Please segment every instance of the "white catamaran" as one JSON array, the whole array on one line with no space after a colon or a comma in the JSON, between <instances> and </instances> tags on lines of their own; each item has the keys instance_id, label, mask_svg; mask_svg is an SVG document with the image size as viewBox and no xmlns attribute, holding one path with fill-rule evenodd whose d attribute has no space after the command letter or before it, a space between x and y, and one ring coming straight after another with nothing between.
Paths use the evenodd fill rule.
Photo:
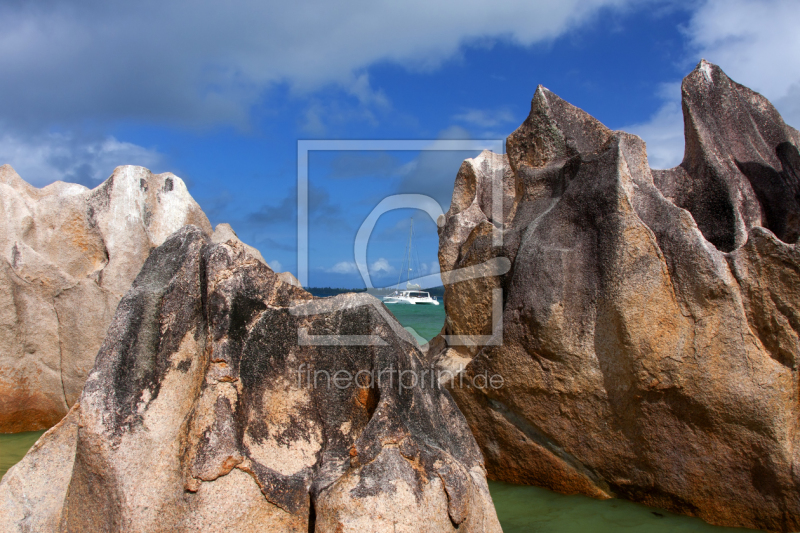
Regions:
<instances>
[{"instance_id":1,"label":"white catamaran","mask_svg":"<svg viewBox=\"0 0 800 533\"><path fill-rule=\"evenodd\" d=\"M383 297L383 303L388 304L436 305L441 303L427 292L421 291L421 286L417 284L411 283L412 275L413 225L413 219L412 217L409 233L409 237L400 272L397 285L395 292L390 295ZM407 278L405 290L401 290L400 285L404 270ZM417 257L417 264L419 262Z\"/></svg>"}]
</instances>

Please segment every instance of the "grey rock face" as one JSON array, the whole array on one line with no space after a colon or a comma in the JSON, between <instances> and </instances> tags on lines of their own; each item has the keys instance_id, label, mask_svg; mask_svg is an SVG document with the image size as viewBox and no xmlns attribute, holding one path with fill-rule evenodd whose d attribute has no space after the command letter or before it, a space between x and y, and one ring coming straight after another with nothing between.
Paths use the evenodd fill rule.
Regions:
<instances>
[{"instance_id":1,"label":"grey rock face","mask_svg":"<svg viewBox=\"0 0 800 533\"><path fill-rule=\"evenodd\" d=\"M125 297L121 300L79 402L67 419L42 438L34 450L4 477L0 490L0 529L11 532L58 522L61 531L299 531L336 532L453 531L500 532L488 489L480 450L448 392L432 385L417 345L376 299L362 294L317 300L297 286L284 282L234 238L215 244L197 227L186 226L153 251ZM33 464L60 480L70 471L69 481L46 488L41 477L28 483L23 477ZM377 336L370 345L353 345L333 335ZM428 386L411 386L410 373L427 377ZM399 387L399 371L406 372L406 387ZM348 375L361 385L341 386Z\"/></svg>"},{"instance_id":2,"label":"grey rock face","mask_svg":"<svg viewBox=\"0 0 800 533\"><path fill-rule=\"evenodd\" d=\"M0 215L3 221L0 231L0 366L0 432L16 432L48 428L60 420L77 400L117 304L132 282L151 250L184 225L195 224L210 232L209 222L180 179L171 174L154 175L142 167L118 167L108 180L91 191L80 185L57 182L41 189L28 185L8 165L0 167Z\"/></svg>"},{"instance_id":3,"label":"grey rock face","mask_svg":"<svg viewBox=\"0 0 800 533\"><path fill-rule=\"evenodd\" d=\"M505 256L513 262L504 276L463 281L446 287L446 335L492 335L491 289L502 288L502 346L450 346L443 336L430 342L439 367L452 369L466 363L465 377L499 374L506 380L501 388L450 387L483 450L490 478L543 486L562 492L625 498L703 518L711 523L786 531L800 530L800 381L797 364L800 348L800 252L797 248L800 175L799 136L763 97L729 80L719 68L703 61L683 82L687 153L681 166L667 171L650 171L644 143L633 135L612 131L542 87L536 91L529 118L507 139L507 156L485 153L461 166L445 226L440 229L440 263L443 273ZM502 193L503 213L495 213L485 193L495 185ZM503 246L492 245L493 227L503 230Z\"/></svg>"},{"instance_id":4,"label":"grey rock face","mask_svg":"<svg viewBox=\"0 0 800 533\"><path fill-rule=\"evenodd\" d=\"M800 234L800 155L797 148L800 143L800 133L784 123L777 111L763 96L731 80L717 67L704 61L682 82L686 145L684 161L676 168L664 171L652 171L655 184L667 198L691 213L703 235L721 251L728 252L741 247L748 240L748 231L754 227L765 227L784 242L795 243Z\"/></svg>"}]
</instances>

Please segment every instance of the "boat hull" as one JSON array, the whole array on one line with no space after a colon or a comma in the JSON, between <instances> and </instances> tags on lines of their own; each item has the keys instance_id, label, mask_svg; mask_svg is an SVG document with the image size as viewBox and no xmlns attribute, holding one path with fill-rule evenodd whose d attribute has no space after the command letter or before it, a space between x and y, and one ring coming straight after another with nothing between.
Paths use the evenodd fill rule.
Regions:
<instances>
[{"instance_id":1,"label":"boat hull","mask_svg":"<svg viewBox=\"0 0 800 533\"><path fill-rule=\"evenodd\" d=\"M390 299L384 299L382 303L389 305L397 304L406 305L434 305L438 306L440 302L433 300L435 301L414 301L402 299L392 298Z\"/></svg>"}]
</instances>

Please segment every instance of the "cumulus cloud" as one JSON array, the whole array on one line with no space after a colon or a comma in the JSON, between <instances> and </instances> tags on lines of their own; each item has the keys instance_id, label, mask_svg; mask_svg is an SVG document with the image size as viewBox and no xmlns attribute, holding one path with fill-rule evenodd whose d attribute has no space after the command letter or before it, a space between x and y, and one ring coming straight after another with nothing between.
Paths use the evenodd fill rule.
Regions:
<instances>
[{"instance_id":1,"label":"cumulus cloud","mask_svg":"<svg viewBox=\"0 0 800 533\"><path fill-rule=\"evenodd\" d=\"M10 164L23 179L36 186L42 186L57 180L79 183L92 188L110 176L116 166L130 164L144 166L153 170L162 162L162 156L157 151L126 142L122 142L113 137L94 139L80 138L72 134L55 133L51 134L27 136L6 134L0 137L0 164Z\"/></svg>"},{"instance_id":2,"label":"cumulus cloud","mask_svg":"<svg viewBox=\"0 0 800 533\"><path fill-rule=\"evenodd\" d=\"M438 262L434 261L430 263L421 262L419 266L419 271L418 276L424 276L440 272L440 267Z\"/></svg>"},{"instance_id":3,"label":"cumulus cloud","mask_svg":"<svg viewBox=\"0 0 800 533\"><path fill-rule=\"evenodd\" d=\"M267 263L270 268L275 272L283 272L283 268L281 262L276 259L273 259Z\"/></svg>"},{"instance_id":4,"label":"cumulus cloud","mask_svg":"<svg viewBox=\"0 0 800 533\"><path fill-rule=\"evenodd\" d=\"M384 94L370 86L364 70L378 61L390 62L418 70L431 69L458 52L461 46L488 38L526 45L554 38L590 19L601 8L626 6L630 0L537 0L497 4L473 0L424 1L354 0L345 5L317 0L296 4L276 1L242 0L221 3L212 0L178 1L149 0L125 3L90 0L81 3L55 2L4 2L0 8L3 31L0 35L0 70L6 83L0 84L0 116L16 124L40 125L90 119L140 119L174 123L245 123L250 108L273 83L285 83L295 91L310 91L333 83L366 105L387 105Z\"/></svg>"},{"instance_id":5,"label":"cumulus cloud","mask_svg":"<svg viewBox=\"0 0 800 533\"><path fill-rule=\"evenodd\" d=\"M797 22L800 18L800 3L795 0L707 0L694 12L685 30L690 52L685 62L687 71L702 58L718 65L734 80L763 94L774 104L786 122L795 127L800 127L800 34L797 30ZM644 137L647 143L651 165L657 168L666 168L679 164L683 155L683 126L678 83L666 85L668 91L659 90L665 101L660 110L647 122L622 128Z\"/></svg>"},{"instance_id":6,"label":"cumulus cloud","mask_svg":"<svg viewBox=\"0 0 800 533\"><path fill-rule=\"evenodd\" d=\"M554 39L591 19L602 9L624 9L633 0L531 0L489 4L478 0L423 1L351 0L343 4L311 0L300 5L274 0L237 0L222 3L211 0L145 0L138 2L37 0L0 2L0 73L0 128L4 133L0 163L11 162L24 176L41 184L60 178L92 185L119 164L130 162L150 167L160 160L158 152L110 138L83 142L41 134L47 131L77 132L87 123L98 125L131 121L161 125L198 127L223 125L248 126L251 113L276 86L309 97L309 105L299 119L302 130L312 135L328 134L337 123L356 120L377 123L377 113L392 106L382 90L371 85L368 68L377 63L393 63L414 71L432 70L470 44L501 40L523 46ZM486 124L501 117L466 109L461 121ZM319 98L314 91L335 87L352 101L347 102ZM55 160L65 168L53 167Z\"/></svg>"},{"instance_id":7,"label":"cumulus cloud","mask_svg":"<svg viewBox=\"0 0 800 533\"><path fill-rule=\"evenodd\" d=\"M371 275L388 275L396 272L395 268L391 266L387 259L381 257L368 266ZM341 261L329 268L323 269L326 273L343 274L356 274L359 272L355 262L351 261Z\"/></svg>"},{"instance_id":8,"label":"cumulus cloud","mask_svg":"<svg viewBox=\"0 0 800 533\"><path fill-rule=\"evenodd\" d=\"M683 118L680 97L680 83L669 83L662 86L660 93L663 103L659 110L655 113L651 119L643 123L625 126L620 129L639 136L646 141L649 165L653 168L662 169L672 168L681 162L684 152L684 141Z\"/></svg>"},{"instance_id":9,"label":"cumulus cloud","mask_svg":"<svg viewBox=\"0 0 800 533\"><path fill-rule=\"evenodd\" d=\"M390 265L387 259L381 257L370 265L369 268L371 274L390 274L396 272L396 269Z\"/></svg>"},{"instance_id":10,"label":"cumulus cloud","mask_svg":"<svg viewBox=\"0 0 800 533\"><path fill-rule=\"evenodd\" d=\"M797 23L800 18L800 3L794 0L709 0L693 16L687 30L691 46L697 51L697 55L717 64L733 79L761 93L772 101L782 113L788 112L795 116L783 116L800 126L796 97L800 91L800 34L797 30ZM788 100L792 94L796 98Z\"/></svg>"},{"instance_id":11,"label":"cumulus cloud","mask_svg":"<svg viewBox=\"0 0 800 533\"><path fill-rule=\"evenodd\" d=\"M358 272L358 270L355 262L351 261L343 261L335 264L330 268L324 270L329 273L342 274L353 274Z\"/></svg>"}]
</instances>

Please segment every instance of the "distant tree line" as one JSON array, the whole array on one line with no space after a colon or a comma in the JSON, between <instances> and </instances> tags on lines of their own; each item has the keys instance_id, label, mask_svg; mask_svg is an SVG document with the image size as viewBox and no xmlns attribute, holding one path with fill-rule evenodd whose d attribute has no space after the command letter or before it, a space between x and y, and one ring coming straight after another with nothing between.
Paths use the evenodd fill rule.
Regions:
<instances>
[{"instance_id":1,"label":"distant tree line","mask_svg":"<svg viewBox=\"0 0 800 533\"><path fill-rule=\"evenodd\" d=\"M349 293L353 293L366 292L366 289L363 288L359 289L335 288L327 287L308 287L304 289L310 293L314 296L319 297L326 297L335 296L339 294Z\"/></svg>"},{"instance_id":2,"label":"distant tree line","mask_svg":"<svg viewBox=\"0 0 800 533\"><path fill-rule=\"evenodd\" d=\"M329 297L347 293L355 293L366 292L366 289L362 288L343 288L321 287L308 287L304 289L316 297ZM427 289L423 289L424 292L428 292L432 296L436 296L443 299L444 293L444 287L442 286ZM388 293L394 291L386 291Z\"/></svg>"}]
</instances>

